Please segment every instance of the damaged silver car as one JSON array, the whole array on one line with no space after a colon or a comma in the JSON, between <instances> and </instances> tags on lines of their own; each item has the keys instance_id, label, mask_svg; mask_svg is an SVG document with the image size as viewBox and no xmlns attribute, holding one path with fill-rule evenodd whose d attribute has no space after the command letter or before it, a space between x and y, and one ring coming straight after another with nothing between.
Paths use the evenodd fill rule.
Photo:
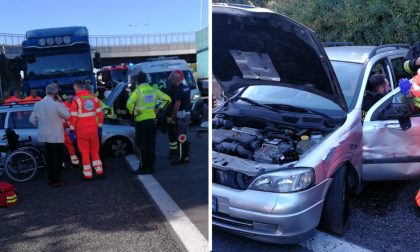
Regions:
<instances>
[{"instance_id":1,"label":"damaged silver car","mask_svg":"<svg viewBox=\"0 0 420 252\"><path fill-rule=\"evenodd\" d=\"M214 226L257 240L278 243L296 243L312 236L318 226L333 233L342 234L349 220L349 194L360 192L365 181L405 179L420 179L420 148L415 144L420 142L420 119L415 116L409 101L403 98L396 83L401 73L400 68L407 50L406 46L393 45L377 47L344 47L327 49L328 55L322 45L311 30L293 20L265 9L243 6L216 4L213 8L213 74L228 98L224 104L214 109L212 125L212 221ZM361 108L368 77L375 72L387 75L393 90L376 103L363 118Z\"/></svg>"}]
</instances>

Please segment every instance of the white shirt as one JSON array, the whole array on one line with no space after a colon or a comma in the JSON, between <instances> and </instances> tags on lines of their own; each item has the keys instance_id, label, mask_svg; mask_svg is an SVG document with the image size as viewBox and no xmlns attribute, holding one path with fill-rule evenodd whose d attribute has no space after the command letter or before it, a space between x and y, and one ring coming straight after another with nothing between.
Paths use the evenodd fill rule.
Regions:
<instances>
[{"instance_id":1,"label":"white shirt","mask_svg":"<svg viewBox=\"0 0 420 252\"><path fill-rule=\"evenodd\" d=\"M55 143L64 143L64 136L63 119L68 119L70 115L68 108L63 104L55 100L49 96L45 96L42 100L36 103L34 110L31 115L29 120L33 125L38 126L38 142Z\"/></svg>"}]
</instances>

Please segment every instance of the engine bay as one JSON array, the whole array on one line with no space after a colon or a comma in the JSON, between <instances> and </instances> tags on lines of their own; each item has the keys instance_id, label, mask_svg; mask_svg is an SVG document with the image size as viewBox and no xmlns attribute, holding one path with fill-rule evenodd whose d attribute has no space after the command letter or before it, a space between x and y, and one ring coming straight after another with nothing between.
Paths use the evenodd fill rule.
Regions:
<instances>
[{"instance_id":1,"label":"engine bay","mask_svg":"<svg viewBox=\"0 0 420 252\"><path fill-rule=\"evenodd\" d=\"M229 120L216 117L213 119L212 142L213 151L245 159L254 161L258 163L273 164L285 164L297 161L305 153L324 138L324 133L315 130L307 129L298 130L280 126L268 122L260 124L235 126L235 123Z\"/></svg>"}]
</instances>

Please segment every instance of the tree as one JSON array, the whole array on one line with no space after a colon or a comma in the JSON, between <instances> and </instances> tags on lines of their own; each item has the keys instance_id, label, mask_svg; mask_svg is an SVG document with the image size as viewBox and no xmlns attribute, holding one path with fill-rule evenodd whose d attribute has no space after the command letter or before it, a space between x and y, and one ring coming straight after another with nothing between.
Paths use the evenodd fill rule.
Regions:
<instances>
[{"instance_id":1,"label":"tree","mask_svg":"<svg viewBox=\"0 0 420 252\"><path fill-rule=\"evenodd\" d=\"M359 45L374 45L390 43L411 43L420 39L420 1L396 0L308 0L304 1L290 0L251 0L256 6L265 7L294 19L312 29L322 41L342 41L353 42ZM249 4L247 0L234 0L226 2L233 3Z\"/></svg>"}]
</instances>

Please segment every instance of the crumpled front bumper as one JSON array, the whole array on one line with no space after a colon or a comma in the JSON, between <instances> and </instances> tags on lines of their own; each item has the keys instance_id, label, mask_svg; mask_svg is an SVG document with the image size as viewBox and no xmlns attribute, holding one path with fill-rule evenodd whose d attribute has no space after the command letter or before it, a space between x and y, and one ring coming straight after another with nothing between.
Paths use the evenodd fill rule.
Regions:
<instances>
[{"instance_id":1,"label":"crumpled front bumper","mask_svg":"<svg viewBox=\"0 0 420 252\"><path fill-rule=\"evenodd\" d=\"M286 244L296 243L309 238L313 235L314 229L318 226L322 212L324 200L332 179L326 179L318 184L307 190L293 193L274 193L249 190L242 191L233 189L216 184L213 184L213 200L216 200L216 212L213 211L213 217L212 222L214 226L256 240L267 242Z\"/></svg>"}]
</instances>

